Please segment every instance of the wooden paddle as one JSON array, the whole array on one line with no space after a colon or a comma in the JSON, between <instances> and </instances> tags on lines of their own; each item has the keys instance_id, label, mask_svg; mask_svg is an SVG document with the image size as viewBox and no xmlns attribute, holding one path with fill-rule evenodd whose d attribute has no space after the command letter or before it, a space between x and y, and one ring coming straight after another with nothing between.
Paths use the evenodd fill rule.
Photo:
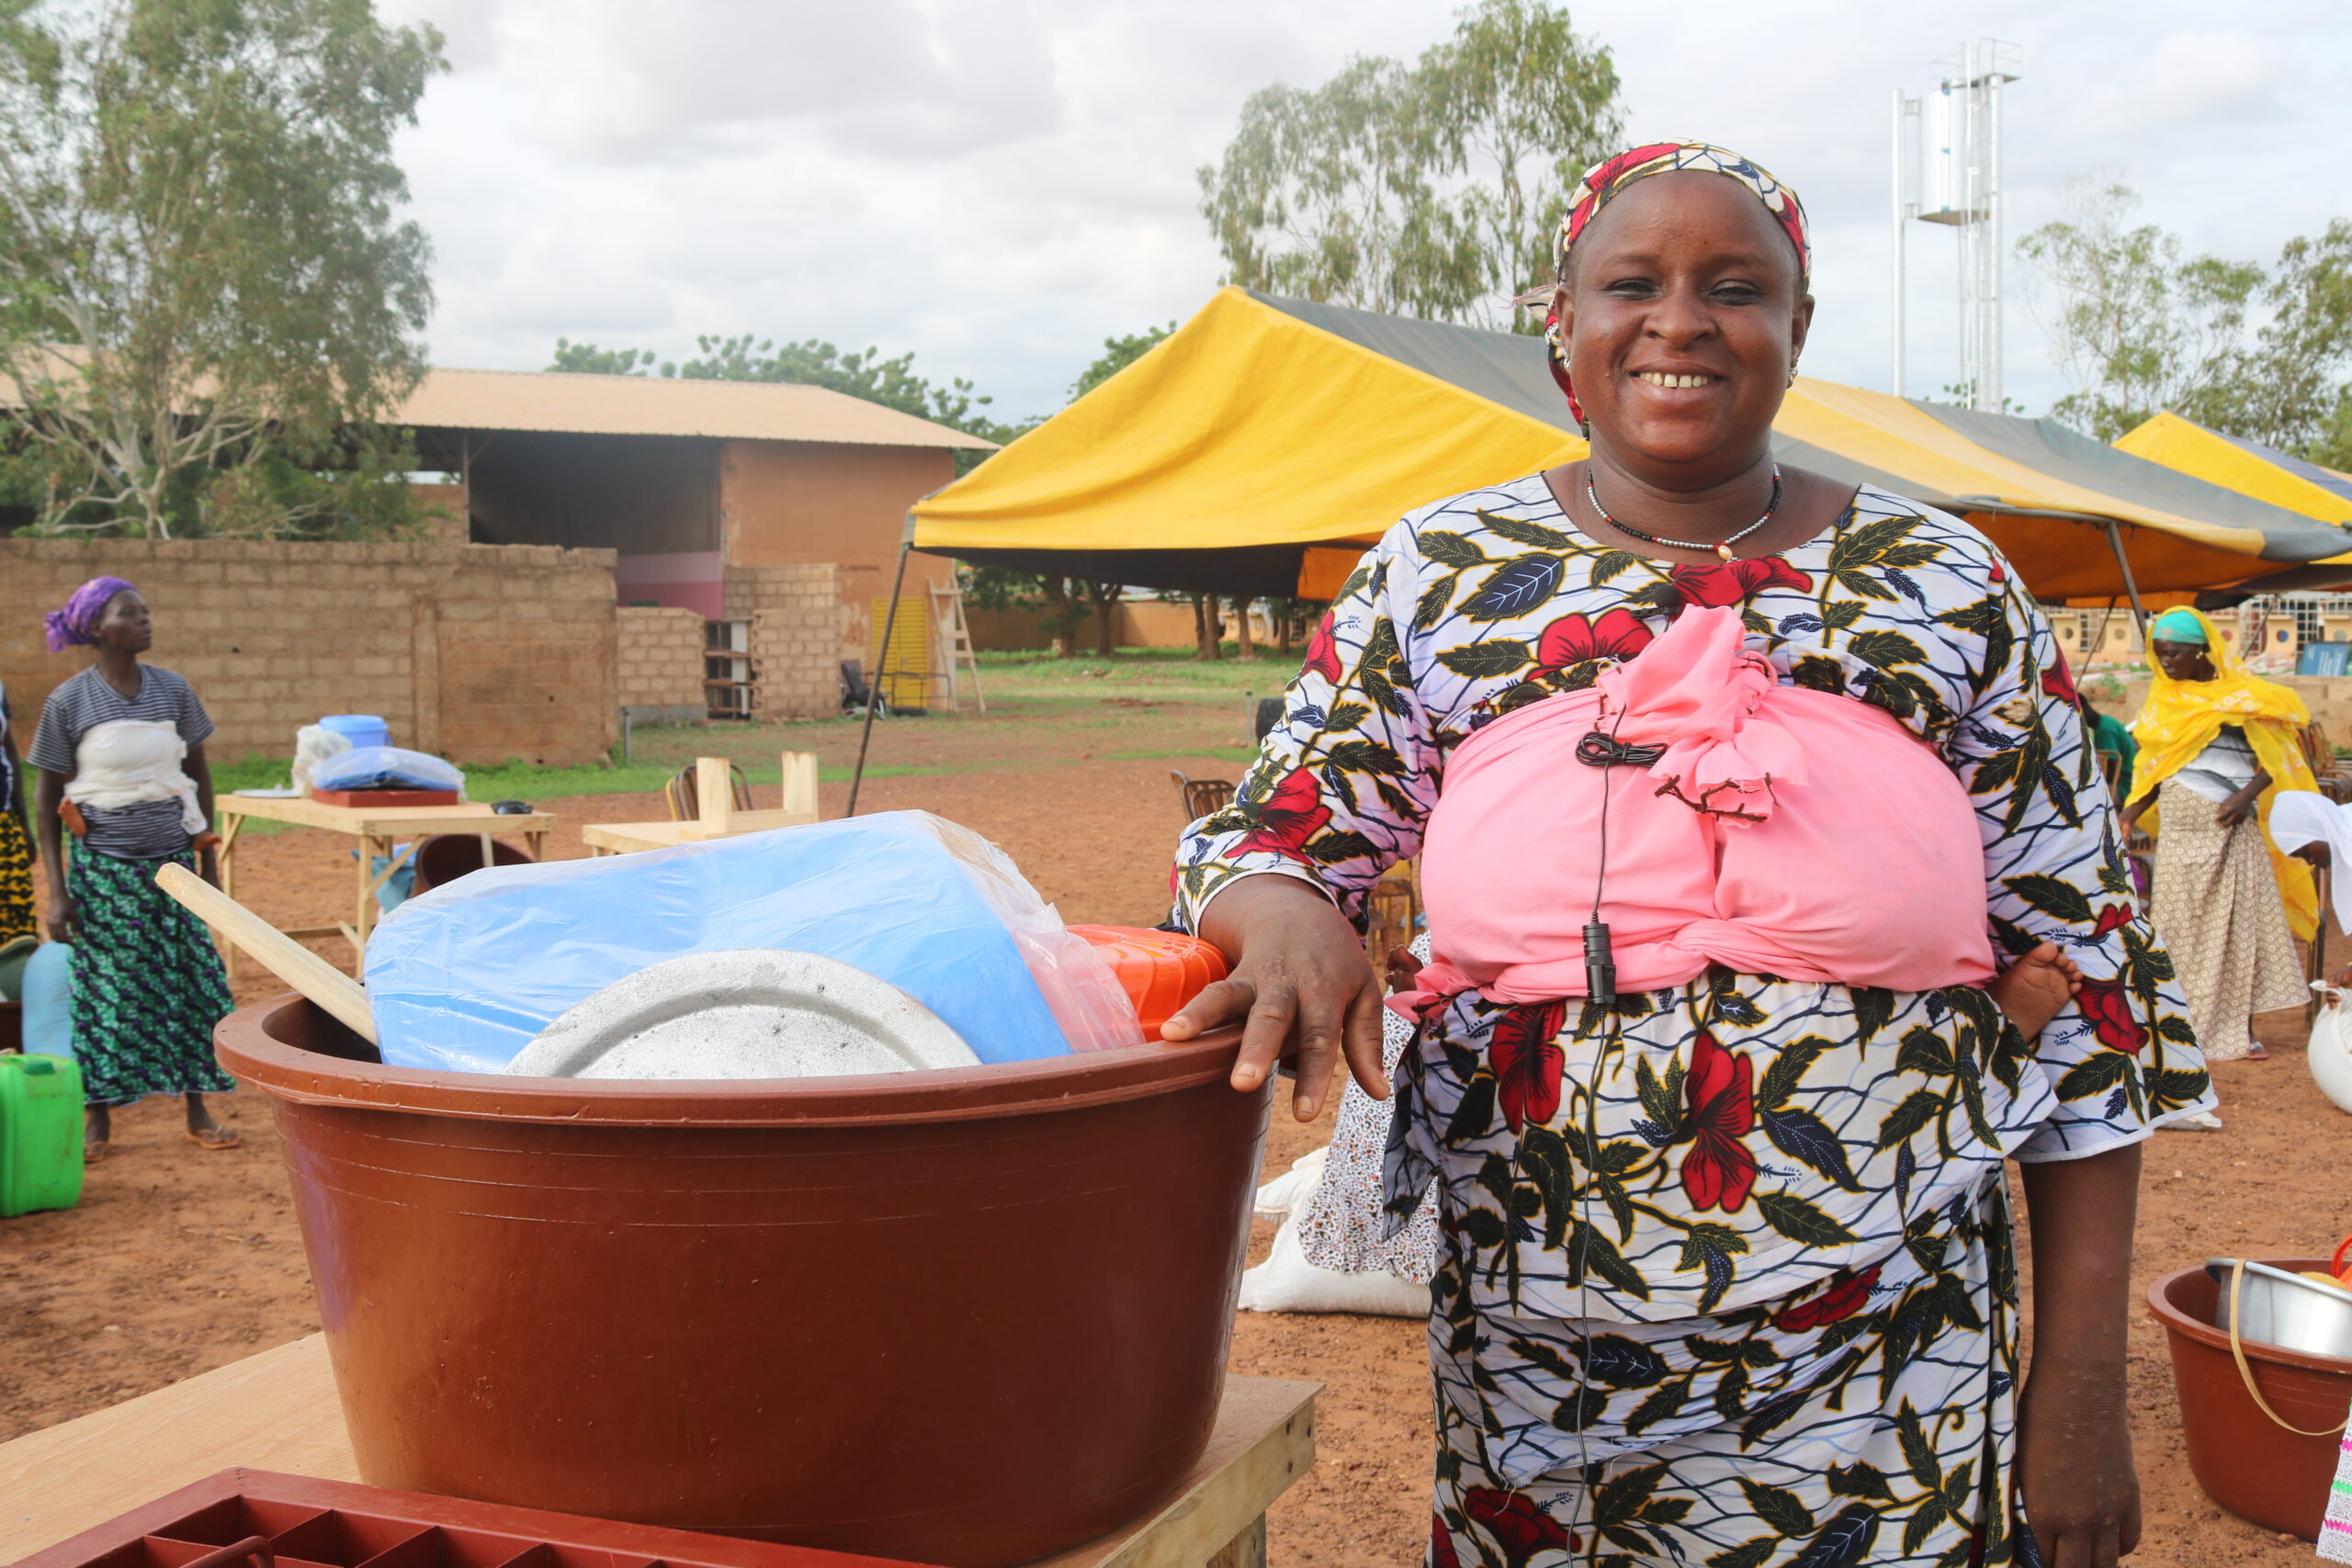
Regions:
<instances>
[{"instance_id":1,"label":"wooden paddle","mask_svg":"<svg viewBox=\"0 0 2352 1568\"><path fill-rule=\"evenodd\" d=\"M184 866L169 862L157 870L156 886L288 985L373 1044L378 1042L366 991L358 983Z\"/></svg>"}]
</instances>

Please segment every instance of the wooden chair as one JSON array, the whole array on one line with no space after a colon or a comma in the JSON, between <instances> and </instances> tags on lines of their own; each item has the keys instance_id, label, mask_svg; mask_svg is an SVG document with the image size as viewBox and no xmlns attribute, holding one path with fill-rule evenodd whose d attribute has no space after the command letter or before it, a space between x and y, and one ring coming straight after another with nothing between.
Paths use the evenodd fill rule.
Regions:
<instances>
[{"instance_id":1,"label":"wooden chair","mask_svg":"<svg viewBox=\"0 0 2352 1568\"><path fill-rule=\"evenodd\" d=\"M1388 955L1392 949L1408 947L1414 938L1419 911L1415 862L1406 861L1389 868L1377 881L1368 895L1367 953L1376 972L1385 976Z\"/></svg>"},{"instance_id":2,"label":"wooden chair","mask_svg":"<svg viewBox=\"0 0 2352 1568\"><path fill-rule=\"evenodd\" d=\"M1170 776L1177 788L1187 821L1193 821L1223 809L1232 802L1238 787L1235 783L1219 780L1194 780L1180 770L1170 769Z\"/></svg>"},{"instance_id":3,"label":"wooden chair","mask_svg":"<svg viewBox=\"0 0 2352 1568\"><path fill-rule=\"evenodd\" d=\"M690 762L668 781L663 789L665 804L672 821L690 821L698 818L697 764ZM729 763L732 804L736 810L749 811L752 808L751 794L747 780L740 765Z\"/></svg>"},{"instance_id":4,"label":"wooden chair","mask_svg":"<svg viewBox=\"0 0 2352 1568\"><path fill-rule=\"evenodd\" d=\"M2333 749L2322 726L2316 721L2304 724L2298 731L2298 740L2303 757L2314 778L2323 778L2335 771L2336 765Z\"/></svg>"}]
</instances>

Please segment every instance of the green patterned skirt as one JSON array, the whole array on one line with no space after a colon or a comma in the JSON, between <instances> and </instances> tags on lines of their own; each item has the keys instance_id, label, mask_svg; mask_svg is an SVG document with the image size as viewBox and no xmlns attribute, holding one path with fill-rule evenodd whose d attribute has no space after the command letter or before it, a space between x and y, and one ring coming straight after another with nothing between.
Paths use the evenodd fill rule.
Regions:
<instances>
[{"instance_id":1,"label":"green patterned skirt","mask_svg":"<svg viewBox=\"0 0 2352 1568\"><path fill-rule=\"evenodd\" d=\"M215 1063L211 1031L233 1007L223 967L205 924L154 886L154 874L164 860L129 860L69 850L68 889L75 908L73 1017L75 1049L89 1105L126 1105L153 1093L230 1092L236 1085ZM194 870L193 855L184 853L168 859Z\"/></svg>"},{"instance_id":2,"label":"green patterned skirt","mask_svg":"<svg viewBox=\"0 0 2352 1568\"><path fill-rule=\"evenodd\" d=\"M12 814L0 814L0 944L38 931L30 847L20 818Z\"/></svg>"}]
</instances>

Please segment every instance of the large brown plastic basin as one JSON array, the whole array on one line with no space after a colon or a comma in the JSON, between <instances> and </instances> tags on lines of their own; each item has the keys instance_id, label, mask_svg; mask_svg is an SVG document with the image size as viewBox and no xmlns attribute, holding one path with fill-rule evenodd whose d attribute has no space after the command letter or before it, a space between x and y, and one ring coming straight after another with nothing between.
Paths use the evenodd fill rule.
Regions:
<instances>
[{"instance_id":1,"label":"large brown plastic basin","mask_svg":"<svg viewBox=\"0 0 2352 1568\"><path fill-rule=\"evenodd\" d=\"M2151 1313L2166 1330L2181 1412L2185 1442L2192 1472L2211 1497L2239 1517L2268 1529L2316 1540L2325 1514L2342 1438L2335 1432L2352 1407L2352 1361L2241 1338L2256 1386L2280 1417L2317 1438L2287 1431L2266 1416L2246 1392L2225 1330L2214 1326L2222 1287L2199 1264L2152 1281L2146 1300ZM2329 1268L2325 1258L2260 1258L2261 1262L2292 1272Z\"/></svg>"},{"instance_id":2,"label":"large brown plastic basin","mask_svg":"<svg viewBox=\"0 0 2352 1568\"><path fill-rule=\"evenodd\" d=\"M272 1098L357 1466L368 1483L971 1568L995 1568L1061 1551L1131 1518L1173 1490L1204 1450L1218 1403L1268 1099L1228 1089L1233 1043L1144 1047L981 1069L784 1083L577 1082L383 1067L366 1043L311 1004L288 996L236 1010L216 1032L222 1066Z\"/></svg>"}]
</instances>

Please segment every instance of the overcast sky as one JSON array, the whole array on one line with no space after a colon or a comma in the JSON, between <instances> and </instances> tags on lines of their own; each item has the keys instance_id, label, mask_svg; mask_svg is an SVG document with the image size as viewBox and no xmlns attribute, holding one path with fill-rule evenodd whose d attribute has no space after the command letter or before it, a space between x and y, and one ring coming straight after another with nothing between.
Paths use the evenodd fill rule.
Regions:
<instances>
[{"instance_id":1,"label":"overcast sky","mask_svg":"<svg viewBox=\"0 0 2352 1568\"><path fill-rule=\"evenodd\" d=\"M1389 0L383 0L390 17L429 18L445 32L453 70L432 87L401 152L436 255L436 364L540 369L556 336L685 355L696 333L737 332L913 351L924 374L969 377L1008 418L1052 411L1105 337L1191 314L1217 285L1221 262L1196 211L1195 167L1219 154L1246 96L1274 80L1312 85L1355 52L1411 57L1452 30L1449 6ZM1807 372L1882 389L1889 384L1889 102L1892 89L1923 90L1965 36L1995 36L2024 46L2024 78L2008 90L2006 128L2011 236L2052 217L2071 176L2119 170L2148 197L2143 211L2204 251L2269 261L2282 241L2352 211L2342 152L2352 141L2352 8L2340 1L1831 0L1589 0L1572 8L1577 27L1615 51L1633 139L1707 138L1745 151L1797 187L1815 217L1818 313ZM1950 232L1914 224L1912 392L1957 378ZM2027 269L2011 259L2007 392L2038 414L2064 389L2030 310Z\"/></svg>"}]
</instances>

